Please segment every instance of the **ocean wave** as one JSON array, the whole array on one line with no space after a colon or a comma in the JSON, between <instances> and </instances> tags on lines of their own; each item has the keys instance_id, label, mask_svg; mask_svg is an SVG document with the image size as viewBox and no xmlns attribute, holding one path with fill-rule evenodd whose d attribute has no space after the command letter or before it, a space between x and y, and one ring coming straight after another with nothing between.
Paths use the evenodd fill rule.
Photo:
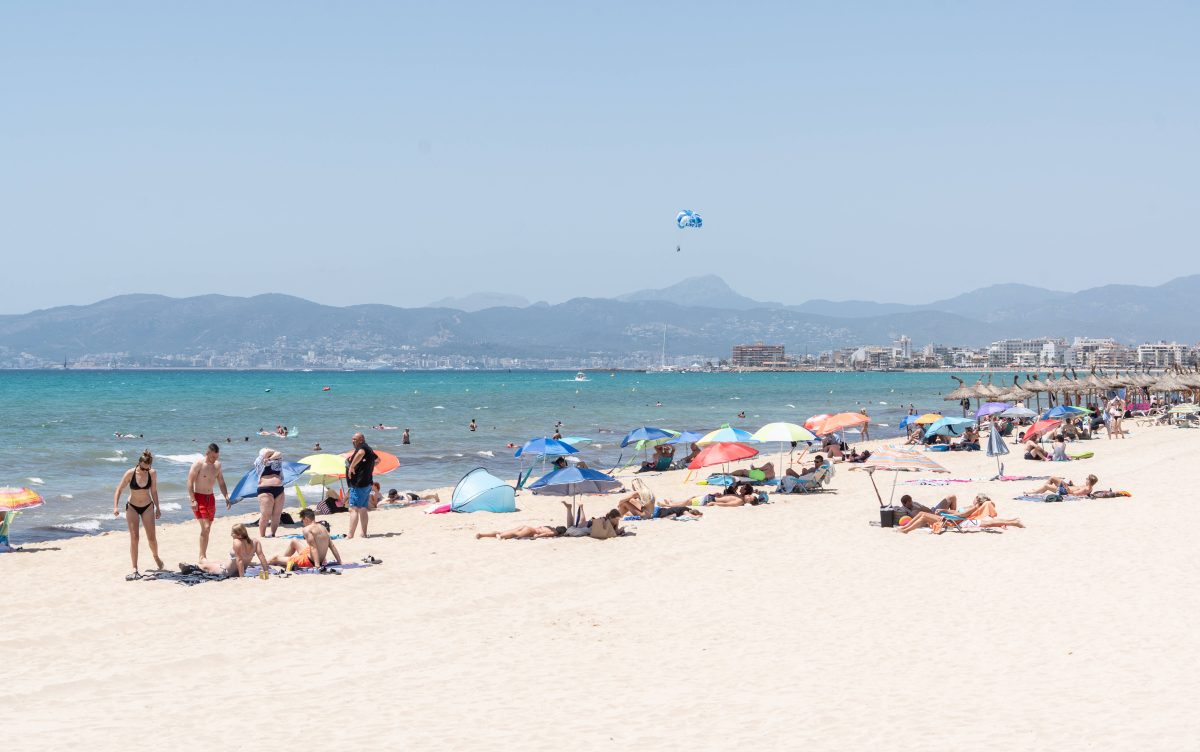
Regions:
<instances>
[{"instance_id":1,"label":"ocean wave","mask_svg":"<svg viewBox=\"0 0 1200 752\"><path fill-rule=\"evenodd\" d=\"M55 524L50 527L54 528L82 532L91 532L98 531L102 525L98 519L85 519L80 521Z\"/></svg>"},{"instance_id":2,"label":"ocean wave","mask_svg":"<svg viewBox=\"0 0 1200 752\"><path fill-rule=\"evenodd\" d=\"M440 410L445 409L444 406L440 405L436 405L431 409Z\"/></svg>"},{"instance_id":3,"label":"ocean wave","mask_svg":"<svg viewBox=\"0 0 1200 752\"><path fill-rule=\"evenodd\" d=\"M27 479L31 484L40 485L44 485L44 480L39 477L28 477Z\"/></svg>"},{"instance_id":4,"label":"ocean wave","mask_svg":"<svg viewBox=\"0 0 1200 752\"><path fill-rule=\"evenodd\" d=\"M115 457L107 457L99 458L103 461L114 462L124 462L128 459L122 454Z\"/></svg>"},{"instance_id":5,"label":"ocean wave","mask_svg":"<svg viewBox=\"0 0 1200 752\"><path fill-rule=\"evenodd\" d=\"M483 457L495 457L494 451L486 450L476 452L477 455Z\"/></svg>"},{"instance_id":6,"label":"ocean wave","mask_svg":"<svg viewBox=\"0 0 1200 752\"><path fill-rule=\"evenodd\" d=\"M182 509L182 505L179 503L167 502L169 503L160 503L160 507L162 511L178 511Z\"/></svg>"},{"instance_id":7,"label":"ocean wave","mask_svg":"<svg viewBox=\"0 0 1200 752\"><path fill-rule=\"evenodd\" d=\"M74 495L70 494L61 494L57 497L60 499L66 500L70 500L74 499Z\"/></svg>"},{"instance_id":8,"label":"ocean wave","mask_svg":"<svg viewBox=\"0 0 1200 752\"><path fill-rule=\"evenodd\" d=\"M204 455L199 453L195 453L191 454L169 455L160 455L160 458L166 460L180 464L191 464L204 459Z\"/></svg>"}]
</instances>

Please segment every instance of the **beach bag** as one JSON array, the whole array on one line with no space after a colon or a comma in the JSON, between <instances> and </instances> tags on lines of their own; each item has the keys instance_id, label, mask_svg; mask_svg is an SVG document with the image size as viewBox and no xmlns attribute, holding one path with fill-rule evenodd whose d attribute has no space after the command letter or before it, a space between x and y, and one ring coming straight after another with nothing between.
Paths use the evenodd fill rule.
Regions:
<instances>
[{"instance_id":1,"label":"beach bag","mask_svg":"<svg viewBox=\"0 0 1200 752\"><path fill-rule=\"evenodd\" d=\"M590 537L601 540L612 538L618 536L611 522L606 518L597 518L592 521L590 528Z\"/></svg>"},{"instance_id":2,"label":"beach bag","mask_svg":"<svg viewBox=\"0 0 1200 752\"><path fill-rule=\"evenodd\" d=\"M1043 501L1048 502L1063 502L1063 497L1058 494L1048 494Z\"/></svg>"}]
</instances>

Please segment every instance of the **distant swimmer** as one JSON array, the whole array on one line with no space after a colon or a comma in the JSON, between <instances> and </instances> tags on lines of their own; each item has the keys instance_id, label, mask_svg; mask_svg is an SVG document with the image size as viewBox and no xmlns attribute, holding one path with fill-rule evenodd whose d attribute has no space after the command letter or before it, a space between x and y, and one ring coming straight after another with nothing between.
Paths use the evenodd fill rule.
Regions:
<instances>
[{"instance_id":1,"label":"distant swimmer","mask_svg":"<svg viewBox=\"0 0 1200 752\"><path fill-rule=\"evenodd\" d=\"M477 429L476 419L471 419L469 426L469 430L474 433Z\"/></svg>"},{"instance_id":2,"label":"distant swimmer","mask_svg":"<svg viewBox=\"0 0 1200 752\"><path fill-rule=\"evenodd\" d=\"M323 451L319 442L313 444L313 446L311 451L315 452L319 452Z\"/></svg>"},{"instance_id":3,"label":"distant swimmer","mask_svg":"<svg viewBox=\"0 0 1200 752\"><path fill-rule=\"evenodd\" d=\"M408 445L411 443L410 436L410 428L405 428L402 434L401 439L401 443L404 445Z\"/></svg>"},{"instance_id":4,"label":"distant swimmer","mask_svg":"<svg viewBox=\"0 0 1200 752\"><path fill-rule=\"evenodd\" d=\"M324 386L322 390L323 392L327 392L331 391L331 387L327 386Z\"/></svg>"},{"instance_id":5,"label":"distant swimmer","mask_svg":"<svg viewBox=\"0 0 1200 752\"><path fill-rule=\"evenodd\" d=\"M737 415L738 418L742 419L746 418L746 415L744 411L740 411Z\"/></svg>"},{"instance_id":6,"label":"distant swimmer","mask_svg":"<svg viewBox=\"0 0 1200 752\"><path fill-rule=\"evenodd\" d=\"M123 433L117 432L113 435L120 439L138 439L145 437L141 434Z\"/></svg>"}]
</instances>

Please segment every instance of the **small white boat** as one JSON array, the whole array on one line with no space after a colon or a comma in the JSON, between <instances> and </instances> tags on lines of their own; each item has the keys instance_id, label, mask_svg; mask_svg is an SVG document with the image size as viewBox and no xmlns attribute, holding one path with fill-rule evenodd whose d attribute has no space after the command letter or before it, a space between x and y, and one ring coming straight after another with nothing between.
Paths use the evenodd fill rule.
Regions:
<instances>
[{"instance_id":1,"label":"small white boat","mask_svg":"<svg viewBox=\"0 0 1200 752\"><path fill-rule=\"evenodd\" d=\"M584 372L577 372L574 380L577 382L585 382L589 380Z\"/></svg>"}]
</instances>

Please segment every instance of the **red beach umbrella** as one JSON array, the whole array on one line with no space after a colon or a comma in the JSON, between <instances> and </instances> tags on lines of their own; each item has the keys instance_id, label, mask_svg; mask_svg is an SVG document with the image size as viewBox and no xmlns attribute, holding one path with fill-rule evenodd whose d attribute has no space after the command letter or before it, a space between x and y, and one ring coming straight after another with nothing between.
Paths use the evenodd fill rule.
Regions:
<instances>
[{"instance_id":1,"label":"red beach umbrella","mask_svg":"<svg viewBox=\"0 0 1200 752\"><path fill-rule=\"evenodd\" d=\"M815 415L806 420L803 425L808 430L813 431L824 421L832 415L828 414L818 414L820 415Z\"/></svg>"},{"instance_id":2,"label":"red beach umbrella","mask_svg":"<svg viewBox=\"0 0 1200 752\"><path fill-rule=\"evenodd\" d=\"M690 470L695 470L710 466L723 464L734 461L751 458L758 455L757 450L747 445L733 442L719 442L710 445L701 451L688 466Z\"/></svg>"},{"instance_id":3,"label":"red beach umbrella","mask_svg":"<svg viewBox=\"0 0 1200 752\"><path fill-rule=\"evenodd\" d=\"M1058 419L1044 419L1036 422L1025 431L1025 440L1031 440L1036 439L1060 426L1062 421Z\"/></svg>"}]
</instances>

